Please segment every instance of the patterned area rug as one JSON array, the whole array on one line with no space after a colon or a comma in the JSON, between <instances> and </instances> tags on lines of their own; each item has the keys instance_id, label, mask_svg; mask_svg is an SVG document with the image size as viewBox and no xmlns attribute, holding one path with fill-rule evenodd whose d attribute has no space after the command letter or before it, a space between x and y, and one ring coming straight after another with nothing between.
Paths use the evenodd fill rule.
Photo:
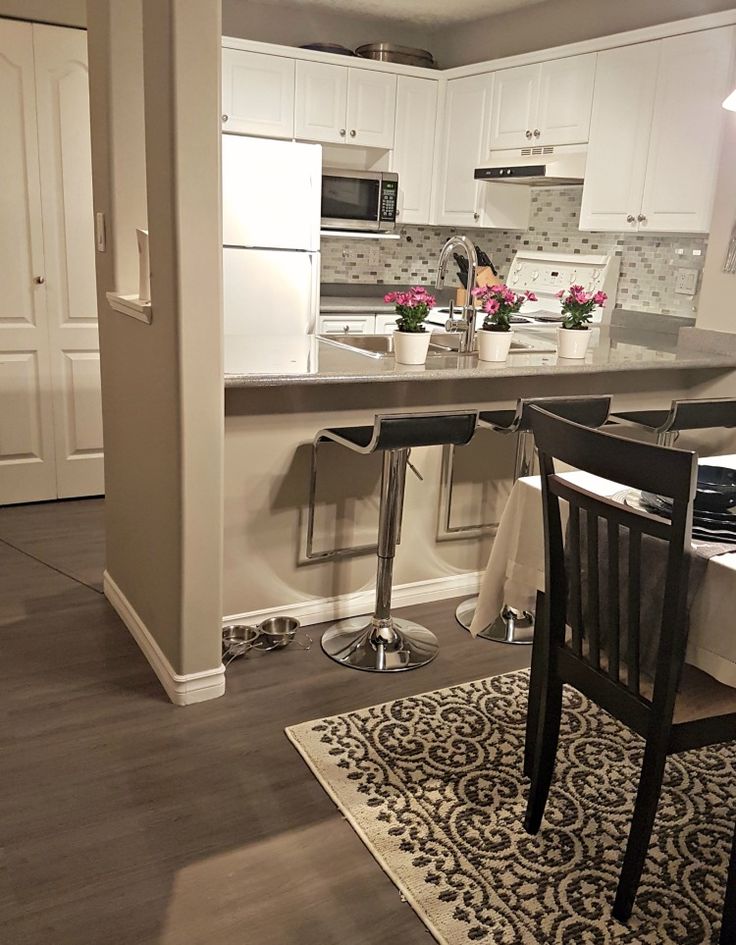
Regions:
<instances>
[{"instance_id":1,"label":"patterned area rug","mask_svg":"<svg viewBox=\"0 0 736 945\"><path fill-rule=\"evenodd\" d=\"M437 940L448 945L482 942L491 945L597 945L642 943L646 945L700 945L717 941L729 848L736 815L736 750L730 746L685 753L669 759L654 835L633 916L626 927L610 916L644 743L570 687L565 690L563 722L556 772L541 832L530 838L522 828L528 783L521 773L528 674L520 671L288 728L287 734L319 780Z\"/></svg>"}]
</instances>

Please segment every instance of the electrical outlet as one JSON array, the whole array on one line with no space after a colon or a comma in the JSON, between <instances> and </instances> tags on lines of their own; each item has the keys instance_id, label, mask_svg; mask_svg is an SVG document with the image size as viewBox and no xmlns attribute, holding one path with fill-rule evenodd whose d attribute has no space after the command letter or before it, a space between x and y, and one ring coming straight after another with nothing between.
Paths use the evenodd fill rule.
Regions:
<instances>
[{"instance_id":1,"label":"electrical outlet","mask_svg":"<svg viewBox=\"0 0 736 945\"><path fill-rule=\"evenodd\" d=\"M676 279L674 293L689 296L694 296L697 289L699 269L687 268L682 267L675 270Z\"/></svg>"}]
</instances>

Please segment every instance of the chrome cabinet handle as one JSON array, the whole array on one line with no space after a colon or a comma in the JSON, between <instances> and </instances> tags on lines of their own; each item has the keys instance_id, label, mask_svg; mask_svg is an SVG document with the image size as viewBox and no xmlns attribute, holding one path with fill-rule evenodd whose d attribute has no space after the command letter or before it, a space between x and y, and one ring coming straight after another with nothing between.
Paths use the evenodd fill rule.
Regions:
<instances>
[{"instance_id":1,"label":"chrome cabinet handle","mask_svg":"<svg viewBox=\"0 0 736 945\"><path fill-rule=\"evenodd\" d=\"M638 222L645 222L648 220L647 219L646 215L640 213L637 217Z\"/></svg>"},{"instance_id":2,"label":"chrome cabinet handle","mask_svg":"<svg viewBox=\"0 0 736 945\"><path fill-rule=\"evenodd\" d=\"M525 135L527 139L531 139L533 135L531 130L527 129L525 133Z\"/></svg>"},{"instance_id":3,"label":"chrome cabinet handle","mask_svg":"<svg viewBox=\"0 0 736 945\"><path fill-rule=\"evenodd\" d=\"M351 129L350 131L350 135L351 137L355 137L356 135L356 131L355 129Z\"/></svg>"},{"instance_id":4,"label":"chrome cabinet handle","mask_svg":"<svg viewBox=\"0 0 736 945\"><path fill-rule=\"evenodd\" d=\"M229 115L227 114L222 114L221 117L221 119L223 123L227 123L229 119Z\"/></svg>"},{"instance_id":5,"label":"chrome cabinet handle","mask_svg":"<svg viewBox=\"0 0 736 945\"><path fill-rule=\"evenodd\" d=\"M632 214L628 214L626 218L626 222L631 223L632 223L636 222L636 218Z\"/></svg>"},{"instance_id":6,"label":"chrome cabinet handle","mask_svg":"<svg viewBox=\"0 0 736 945\"><path fill-rule=\"evenodd\" d=\"M474 212L473 217L476 221L480 219L480 216L479 212Z\"/></svg>"},{"instance_id":7,"label":"chrome cabinet handle","mask_svg":"<svg viewBox=\"0 0 736 945\"><path fill-rule=\"evenodd\" d=\"M343 128L339 130L339 134L341 137L345 137L346 133L346 129L344 128Z\"/></svg>"},{"instance_id":8,"label":"chrome cabinet handle","mask_svg":"<svg viewBox=\"0 0 736 945\"><path fill-rule=\"evenodd\" d=\"M539 138L541 134L541 132L539 129L535 129L533 133L534 137Z\"/></svg>"},{"instance_id":9,"label":"chrome cabinet handle","mask_svg":"<svg viewBox=\"0 0 736 945\"><path fill-rule=\"evenodd\" d=\"M34 277L34 283L38 285L42 285L45 284L45 278L42 276L38 276Z\"/></svg>"}]
</instances>

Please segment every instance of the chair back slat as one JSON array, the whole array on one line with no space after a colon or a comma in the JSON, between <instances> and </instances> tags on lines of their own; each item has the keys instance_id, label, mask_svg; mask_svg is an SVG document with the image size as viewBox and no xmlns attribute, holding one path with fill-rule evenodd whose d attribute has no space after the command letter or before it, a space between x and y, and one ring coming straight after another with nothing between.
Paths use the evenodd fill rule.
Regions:
<instances>
[{"instance_id":1,"label":"chair back slat","mask_svg":"<svg viewBox=\"0 0 736 945\"><path fill-rule=\"evenodd\" d=\"M545 606L550 628L547 657L555 663L555 649L566 650L589 675L590 685L601 690L603 698L615 684L623 700L634 698L638 705L649 704L665 715L671 713L685 651L687 626L685 617L689 543L697 467L695 453L627 441L586 428L534 408L530 414L540 459L545 532ZM672 517L666 520L589 491L554 471L558 460L611 481L659 493L672 499ZM642 694L642 652L655 650L654 681L654 696ZM648 594L647 615L657 614L657 625L647 628L646 648L642 639L642 593ZM651 568L652 562L661 561L665 580L643 580L642 565ZM565 531L562 526L561 500L565 502L569 513ZM647 536L647 558L643 560L642 541Z\"/></svg>"},{"instance_id":2,"label":"chair back slat","mask_svg":"<svg viewBox=\"0 0 736 945\"><path fill-rule=\"evenodd\" d=\"M620 671L620 636L621 632L620 615L619 549L619 527L617 523L609 521L607 525L608 560L607 617L607 638L609 642L609 676L615 682L619 683Z\"/></svg>"},{"instance_id":3,"label":"chair back slat","mask_svg":"<svg viewBox=\"0 0 736 945\"><path fill-rule=\"evenodd\" d=\"M598 517L589 509L586 514L587 574L587 611L584 624L589 646L589 660L595 669L600 669L600 615L599 580L598 523Z\"/></svg>"},{"instance_id":4,"label":"chair back slat","mask_svg":"<svg viewBox=\"0 0 736 945\"><path fill-rule=\"evenodd\" d=\"M572 645L573 651L579 658L582 654L583 636L582 597L581 578L581 558L580 511L577 506L570 506L569 529L570 567L568 576L569 594L569 622L572 632Z\"/></svg>"},{"instance_id":5,"label":"chair back slat","mask_svg":"<svg viewBox=\"0 0 736 945\"><path fill-rule=\"evenodd\" d=\"M626 654L628 674L628 688L635 696L640 694L640 621L641 599L641 532L637 529L629 529L629 538L627 608L627 641Z\"/></svg>"}]
</instances>

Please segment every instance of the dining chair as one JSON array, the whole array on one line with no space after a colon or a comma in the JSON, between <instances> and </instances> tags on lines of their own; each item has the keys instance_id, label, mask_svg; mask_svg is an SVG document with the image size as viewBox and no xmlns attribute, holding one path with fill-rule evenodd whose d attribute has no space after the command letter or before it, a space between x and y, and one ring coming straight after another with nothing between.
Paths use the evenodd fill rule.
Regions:
<instances>
[{"instance_id":1,"label":"dining chair","mask_svg":"<svg viewBox=\"0 0 736 945\"><path fill-rule=\"evenodd\" d=\"M531 781L524 828L533 835L539 831L551 784L561 722L563 684L569 684L645 739L643 762L613 910L614 917L625 922L631 914L650 840L668 754L736 739L736 693L691 666L683 673L687 636L687 602L690 534L697 473L696 453L619 438L575 424L533 407L531 421L538 452L541 475L545 553L545 593L539 597L541 612L535 635L530 688ZM633 489L658 493L672 500L672 519L666 520L592 493L555 472L555 460ZM651 539L659 539L664 573L662 581L646 582L647 609L662 605L659 627L642 620L643 557L651 562ZM653 676L641 665L642 646L657 632ZM568 522L563 531L561 501L567 504Z\"/></svg>"},{"instance_id":2,"label":"dining chair","mask_svg":"<svg viewBox=\"0 0 736 945\"><path fill-rule=\"evenodd\" d=\"M736 945L736 833L735 831L731 849L727 878L726 889L719 940L719 945Z\"/></svg>"}]
</instances>

